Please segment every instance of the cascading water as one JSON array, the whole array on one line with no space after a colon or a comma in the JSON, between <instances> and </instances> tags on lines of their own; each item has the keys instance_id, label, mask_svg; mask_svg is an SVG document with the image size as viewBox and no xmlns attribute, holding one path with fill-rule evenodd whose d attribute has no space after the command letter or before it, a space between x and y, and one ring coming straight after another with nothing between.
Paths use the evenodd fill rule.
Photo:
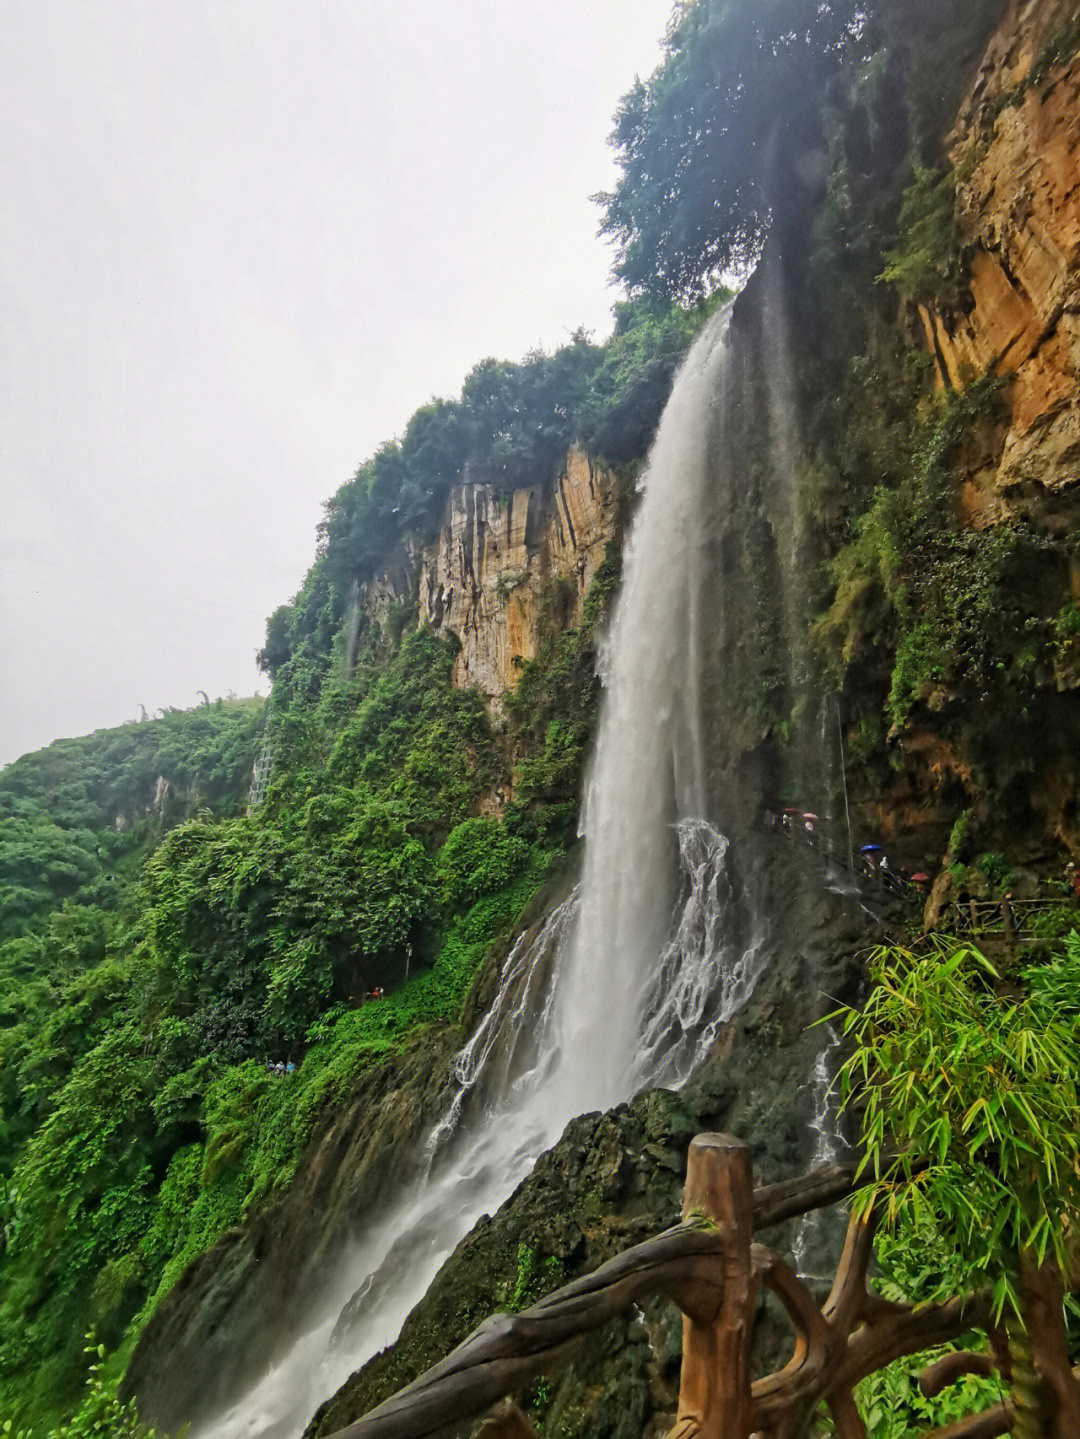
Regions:
<instances>
[{"instance_id":1,"label":"cascading water","mask_svg":"<svg viewBox=\"0 0 1080 1439\"><path fill-rule=\"evenodd\" d=\"M777 634L798 608L791 596L798 536L789 507L772 504L769 536L757 535L775 464L754 462L747 439L756 372L729 337L730 311L711 318L678 375L641 483L640 505L625 554L623 587L601 657L604 691L597 743L583 811L585 858L582 887L507 956L496 1000L456 1061L457 1094L428 1139L426 1175L393 1205L340 1263L341 1285L293 1348L235 1407L202 1431L207 1436L293 1436L349 1374L392 1338L443 1262L481 1214L497 1207L576 1114L611 1106L649 1084L683 1083L713 1043L718 1029L749 997L764 961L761 924L768 897L755 867L736 864L730 829L757 826L757 796L741 793L723 758L728 717L757 682L790 683L790 653L764 643L755 604L765 603ZM762 405L788 437L783 378L771 377Z\"/></svg>"},{"instance_id":2,"label":"cascading water","mask_svg":"<svg viewBox=\"0 0 1080 1439\"><path fill-rule=\"evenodd\" d=\"M830 1023L823 1026L824 1040L807 1087L810 1091L812 1107L809 1125L814 1142L809 1165L815 1168L835 1161L847 1144L840 1133L839 1120L840 1103L836 1088L837 1053L841 1044L841 1036ZM839 1216L819 1210L805 1214L796 1227L792 1252L795 1271L805 1279L825 1279L829 1271L828 1260L832 1258L836 1235L830 1233L830 1225L835 1231Z\"/></svg>"}]
</instances>

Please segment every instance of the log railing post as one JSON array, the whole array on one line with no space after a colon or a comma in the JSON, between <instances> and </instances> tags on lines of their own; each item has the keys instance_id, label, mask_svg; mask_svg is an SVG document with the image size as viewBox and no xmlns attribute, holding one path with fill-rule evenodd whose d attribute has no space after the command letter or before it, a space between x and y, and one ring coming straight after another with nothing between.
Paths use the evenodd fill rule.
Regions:
<instances>
[{"instance_id":1,"label":"log railing post","mask_svg":"<svg viewBox=\"0 0 1080 1439\"><path fill-rule=\"evenodd\" d=\"M690 1145L683 1211L685 1220L700 1215L714 1223L723 1241L722 1255L712 1262L722 1266L723 1290L718 1310L710 1323L701 1315L684 1315L682 1368L677 1423L671 1439L747 1439L751 1430L750 1347L754 1314L755 1284L751 1254L754 1221L752 1175L749 1151L741 1141L722 1133L698 1135Z\"/></svg>"}]
</instances>

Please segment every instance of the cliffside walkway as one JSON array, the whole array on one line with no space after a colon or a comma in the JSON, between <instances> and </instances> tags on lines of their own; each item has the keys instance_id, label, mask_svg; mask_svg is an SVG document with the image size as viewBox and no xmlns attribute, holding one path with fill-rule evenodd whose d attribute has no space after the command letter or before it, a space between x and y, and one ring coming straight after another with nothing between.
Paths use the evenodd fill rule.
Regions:
<instances>
[{"instance_id":1,"label":"cliffside walkway","mask_svg":"<svg viewBox=\"0 0 1080 1439\"><path fill-rule=\"evenodd\" d=\"M942 1303L904 1304L883 1300L866 1286L877 1216L872 1212L850 1220L844 1252L824 1306L774 1250L754 1242L754 1232L845 1199L855 1187L854 1166L830 1165L799 1179L754 1190L747 1146L727 1134L702 1134L690 1146L682 1223L610 1260L519 1314L491 1317L444 1360L331 1439L439 1439L572 1358L584 1336L647 1294L659 1292L671 1298L683 1313L683 1357L678 1411L671 1439L802 1439L822 1404L829 1409L839 1439L866 1439L852 1391L860 1380L900 1358L980 1328L990 1337L987 1352L957 1351L936 1362L919 1380L924 1394L934 1396L968 1373L1007 1372L1008 1356L1003 1333L994 1325L989 1294L959 1295ZM1035 1366L1049 1384L1051 1405L1062 1422L1047 1430L1047 1439L1076 1439L1070 1415L1080 1412L1080 1371L1069 1371L1062 1335L1033 1317L1062 1312L1062 1277L1044 1266L1023 1299ZM753 1330L762 1290L772 1291L788 1314L795 1332L794 1352L785 1367L759 1380L750 1378ZM1008 1401L929 1433L925 1439L993 1439L1008 1432L1014 1419ZM537 1439L530 1421L510 1402L490 1417L481 1431L482 1439Z\"/></svg>"},{"instance_id":2,"label":"cliffside walkway","mask_svg":"<svg viewBox=\"0 0 1080 1439\"><path fill-rule=\"evenodd\" d=\"M915 905L923 905L926 895L918 886L886 866L867 864L833 843L828 833L819 829L808 830L798 824L786 823L778 817L777 822L768 826L769 831L798 849L805 849L827 864L848 872L865 896L876 898L891 898Z\"/></svg>"},{"instance_id":3,"label":"cliffside walkway","mask_svg":"<svg viewBox=\"0 0 1080 1439\"><path fill-rule=\"evenodd\" d=\"M1005 895L999 899L976 899L954 900L942 909L941 924L958 937L999 936L1007 940L1028 940L1039 937L1039 918L1069 903L1067 897L1018 899ZM927 892L894 870L875 864L863 864L833 844L827 835L819 831L808 831L797 825L776 824L770 830L797 847L805 848L826 863L844 870L851 875L865 899L890 898L916 908L925 905Z\"/></svg>"}]
</instances>

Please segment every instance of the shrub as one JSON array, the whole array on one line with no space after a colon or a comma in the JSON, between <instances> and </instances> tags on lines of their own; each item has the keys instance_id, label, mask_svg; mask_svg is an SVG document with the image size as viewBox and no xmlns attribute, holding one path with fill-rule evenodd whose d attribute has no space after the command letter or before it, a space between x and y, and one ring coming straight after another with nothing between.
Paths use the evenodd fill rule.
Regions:
<instances>
[{"instance_id":1,"label":"shrub","mask_svg":"<svg viewBox=\"0 0 1080 1439\"><path fill-rule=\"evenodd\" d=\"M445 903L455 908L466 908L482 896L504 888L522 868L528 856L528 847L523 840L507 832L496 819L481 817L464 821L451 832L437 857L436 870Z\"/></svg>"}]
</instances>

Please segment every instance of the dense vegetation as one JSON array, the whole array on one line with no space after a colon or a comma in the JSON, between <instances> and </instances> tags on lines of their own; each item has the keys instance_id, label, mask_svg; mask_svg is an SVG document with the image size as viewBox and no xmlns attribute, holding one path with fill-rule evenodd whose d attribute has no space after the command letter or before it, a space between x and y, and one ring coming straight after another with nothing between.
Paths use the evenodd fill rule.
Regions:
<instances>
[{"instance_id":1,"label":"dense vegetation","mask_svg":"<svg viewBox=\"0 0 1080 1439\"><path fill-rule=\"evenodd\" d=\"M613 339L599 347L580 335L556 354L477 365L458 400L427 405L328 502L316 560L297 598L271 616L262 661L275 680L271 703L217 705L55 746L19 761L0 780L0 862L4 884L3 1009L0 1019L0 1275L0 1409L39 1424L70 1410L77 1397L86 1327L122 1359L156 1302L195 1255L289 1184L320 1119L368 1066L431 1022L454 1022L491 941L515 919L574 836L581 773L597 700L594 639L618 581L617 553L599 570L580 625L569 630L558 580L544 605L543 645L508 702L508 731L496 738L478 694L451 686L454 644L418 629L407 601L376 624L350 607L356 587L401 544L430 539L451 484L479 478L500 488L553 483L570 444L584 444L612 464L631 465L645 453L679 359L706 313L648 300L618 307ZM265 740L273 756L273 774L257 811L241 813L255 755ZM480 802L514 770L517 796L501 821L480 815ZM282 1082L266 1066L280 1058L299 1066ZM95 1415L106 1401L92 1381L86 1403ZM377 1005L360 1002L374 988L390 991Z\"/></svg>"},{"instance_id":2,"label":"dense vegetation","mask_svg":"<svg viewBox=\"0 0 1080 1439\"><path fill-rule=\"evenodd\" d=\"M263 702L256 700L209 703L195 711L170 711L158 719L76 739L59 741L10 765L0 777L0 934L4 941L35 927L61 901L112 907L115 883L133 868L166 828L200 809L215 813L236 813L250 775Z\"/></svg>"},{"instance_id":3,"label":"dense vegetation","mask_svg":"<svg viewBox=\"0 0 1080 1439\"><path fill-rule=\"evenodd\" d=\"M3 794L14 815L9 860L37 874L36 909L24 902L0 957L4 981L0 1155L4 1229L0 1385L5 1405L31 1418L52 1417L75 1397L87 1324L110 1347L121 1343L192 1256L291 1181L312 1128L362 1069L427 1022L455 1020L485 950L541 883L562 843L538 844L475 812L503 762L478 695L451 687L452 643L415 630L396 642L371 629L363 662L348 676L335 671L311 701L275 691L270 727L276 767L265 801L253 815L239 814L262 725L257 707L198 710L29 756L5 774ZM160 763L189 800L141 818L117 836L114 813L156 791ZM304 1061L287 1081L274 1080L266 1059ZM377 1004L356 1008L358 997L377 986L393 991Z\"/></svg>"},{"instance_id":4,"label":"dense vegetation","mask_svg":"<svg viewBox=\"0 0 1080 1439\"><path fill-rule=\"evenodd\" d=\"M407 600L376 624L354 608L357 587L435 531L451 486L473 479L505 490L553 482L571 443L626 468L644 456L679 360L728 276L746 270L772 235L789 268L805 439L804 492L820 556L812 629L822 684L840 692L851 718L852 756L866 786L884 787L906 762L887 739L918 720L963 746L976 792L1004 796L1067 650L1080 644L1080 614L1068 595L1068 540L1024 520L975 532L960 522L955 500L971 457L992 451L1000 386L984 376L948 394L934 394L929 359L897 320L897 304L954 300L964 268L955 187L940 141L968 67L1002 3L697 0L676 10L659 70L625 97L615 127L621 178L602 203L628 295L606 345L579 334L554 354L477 365L457 398L427 404L327 502L315 561L299 593L270 617L261 662L275 682L271 702L218 705L50 747L0 775L0 1411L41 1426L73 1408L83 1384L85 1329L122 1354L188 1261L292 1183L310 1137L361 1072L430 1024L455 1022L489 945L515 921L574 839L582 769L599 699L594 647L619 579L617 546L596 575L580 625L566 629L558 581L550 583L540 654L524 665L497 734L478 696L450 685L454 645L419 629ZM922 1124L936 1097L888 1113L870 1136L936 1137L935 1223L948 1225L957 1260L1009 1292L1008 1257L1046 1240L1046 1209L1009 1208L1002 1135L972 1133L961 1065L953 1108ZM954 965L922 986L927 1035L949 1004L1018 1068L1045 1060L1041 1095L1058 1108L1043 1156L1061 1171L1061 1113L1075 1114L1075 1094L1053 1066L1075 1068L1075 949L1065 964L1029 979L1022 1006L1006 1013L991 990ZM898 1067L887 997L916 973L896 957L862 1032L865 1073L879 1060L878 1116ZM885 1254L897 1292L921 1293L911 1258L926 1243L917 1218ZM134 1432L94 1368L80 1423ZM266 733L275 767L263 804L242 814L251 764ZM957 1177L999 1216L994 1234L964 1223ZM514 799L496 819L484 802L512 773ZM265 1061L289 1058L300 1068L279 1081ZM1047 1136L1014 1128L1028 1155ZM376 1005L358 1001L379 985L391 992ZM1014 756L1000 757L1006 716ZM893 1047L873 1049L878 1024ZM1066 1018L1048 1019L1047 994Z\"/></svg>"}]
</instances>

